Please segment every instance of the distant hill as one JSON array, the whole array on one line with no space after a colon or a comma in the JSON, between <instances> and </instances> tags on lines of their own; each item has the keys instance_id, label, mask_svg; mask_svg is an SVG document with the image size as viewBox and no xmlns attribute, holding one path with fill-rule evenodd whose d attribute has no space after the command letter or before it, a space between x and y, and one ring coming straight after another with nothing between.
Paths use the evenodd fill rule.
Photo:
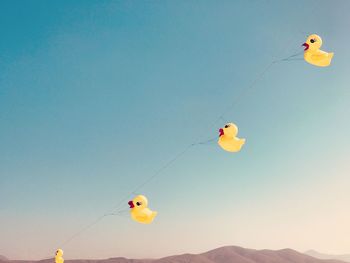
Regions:
<instances>
[{"instance_id":1,"label":"distant hill","mask_svg":"<svg viewBox=\"0 0 350 263\"><path fill-rule=\"evenodd\" d=\"M275 250L261 250L249 249L233 246L228 246L219 248L200 254L187 254L171 256L158 259L130 259L118 257L119 258L114 258L98 260L66 260L65 263L343 263L343 261L318 259L311 256L300 253L291 249ZM48 260L34 261L27 261L23 260L17 261L13 260L9 261L4 261L0 260L0 263L52 263L54 259L46 259Z\"/></svg>"},{"instance_id":2,"label":"distant hill","mask_svg":"<svg viewBox=\"0 0 350 263\"><path fill-rule=\"evenodd\" d=\"M314 250L308 250L310 251L306 251L305 254L309 255L316 258L323 259L334 259L341 260L345 262L349 262L350 263L350 254L339 255L335 255L325 254L318 252Z\"/></svg>"},{"instance_id":3,"label":"distant hill","mask_svg":"<svg viewBox=\"0 0 350 263\"><path fill-rule=\"evenodd\" d=\"M0 256L0 260L3 261L8 261L8 260L5 256L1 255Z\"/></svg>"}]
</instances>

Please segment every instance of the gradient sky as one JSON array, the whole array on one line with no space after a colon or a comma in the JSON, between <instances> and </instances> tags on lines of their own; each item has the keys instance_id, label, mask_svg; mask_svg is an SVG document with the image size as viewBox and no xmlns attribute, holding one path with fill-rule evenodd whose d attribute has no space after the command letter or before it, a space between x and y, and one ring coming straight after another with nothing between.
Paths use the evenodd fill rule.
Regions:
<instances>
[{"instance_id":1,"label":"gradient sky","mask_svg":"<svg viewBox=\"0 0 350 263\"><path fill-rule=\"evenodd\" d=\"M237 97L271 61L297 52L309 33L322 35L324 50L336 52L330 68L318 68L301 61L285 62L271 68L253 90L242 97L238 105L225 115L225 119L236 123L247 142L241 153L231 154L223 151L214 144L194 147L173 165L139 192L149 197L151 208L160 212L155 222L150 226L138 225L126 217L108 217L64 247L66 258L156 257L185 252L198 252L224 245L277 249L288 247L300 250L314 249L327 253L350 253L350 194L349 187L350 121L349 63L350 59L350 1L252 1L86 1L2 0L0 7L0 253L12 259L38 259L50 256L64 240L112 207L187 145L203 136L207 138L219 135L217 131L224 121L210 125Z\"/></svg>"}]
</instances>

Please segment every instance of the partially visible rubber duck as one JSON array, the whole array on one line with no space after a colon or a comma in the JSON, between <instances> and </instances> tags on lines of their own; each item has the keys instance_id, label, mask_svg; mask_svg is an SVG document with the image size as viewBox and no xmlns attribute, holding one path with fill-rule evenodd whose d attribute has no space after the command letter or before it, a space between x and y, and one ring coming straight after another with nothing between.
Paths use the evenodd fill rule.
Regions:
<instances>
[{"instance_id":1,"label":"partially visible rubber duck","mask_svg":"<svg viewBox=\"0 0 350 263\"><path fill-rule=\"evenodd\" d=\"M62 249L58 249L56 252L55 257L55 263L64 263L63 255L63 251Z\"/></svg>"}]
</instances>

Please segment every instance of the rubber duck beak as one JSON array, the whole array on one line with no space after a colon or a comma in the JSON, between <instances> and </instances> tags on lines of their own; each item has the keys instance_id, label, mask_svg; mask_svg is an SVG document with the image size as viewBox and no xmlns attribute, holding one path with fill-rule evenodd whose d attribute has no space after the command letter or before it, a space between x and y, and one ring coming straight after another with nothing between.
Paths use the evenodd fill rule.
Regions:
<instances>
[{"instance_id":1,"label":"rubber duck beak","mask_svg":"<svg viewBox=\"0 0 350 263\"><path fill-rule=\"evenodd\" d=\"M128 204L130 207L130 208L134 208L134 206L133 201L129 201Z\"/></svg>"},{"instance_id":2,"label":"rubber duck beak","mask_svg":"<svg viewBox=\"0 0 350 263\"><path fill-rule=\"evenodd\" d=\"M309 44L305 43L304 43L301 45L305 47L304 50L305 51L309 49Z\"/></svg>"},{"instance_id":3,"label":"rubber duck beak","mask_svg":"<svg viewBox=\"0 0 350 263\"><path fill-rule=\"evenodd\" d=\"M224 131L221 127L219 130L219 137L223 136L224 135Z\"/></svg>"}]
</instances>

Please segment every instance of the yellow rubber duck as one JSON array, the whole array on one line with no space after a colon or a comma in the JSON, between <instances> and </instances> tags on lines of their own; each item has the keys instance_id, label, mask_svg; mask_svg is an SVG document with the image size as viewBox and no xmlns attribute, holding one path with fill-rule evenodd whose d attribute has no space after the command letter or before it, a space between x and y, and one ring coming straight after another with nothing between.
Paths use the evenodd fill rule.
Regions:
<instances>
[{"instance_id":1,"label":"yellow rubber duck","mask_svg":"<svg viewBox=\"0 0 350 263\"><path fill-rule=\"evenodd\" d=\"M236 152L240 151L242 147L245 143L245 139L241 139L236 137L238 133L238 129L236 125L233 123L227 123L224 127L224 128L219 129L219 138L218 143L221 147L223 149L230 152Z\"/></svg>"},{"instance_id":2,"label":"yellow rubber duck","mask_svg":"<svg viewBox=\"0 0 350 263\"><path fill-rule=\"evenodd\" d=\"M62 256L63 256L63 251L62 249L58 249L56 252L55 257L55 263L64 263L64 260Z\"/></svg>"},{"instance_id":3,"label":"yellow rubber duck","mask_svg":"<svg viewBox=\"0 0 350 263\"><path fill-rule=\"evenodd\" d=\"M315 34L313 34L308 37L306 41L302 46L304 46L305 47L304 52L304 57L305 61L313 65L321 67L325 67L329 66L333 57L334 53L330 53L320 50L320 49L322 45L322 41L321 37Z\"/></svg>"},{"instance_id":4,"label":"yellow rubber duck","mask_svg":"<svg viewBox=\"0 0 350 263\"><path fill-rule=\"evenodd\" d=\"M142 195L137 195L133 200L128 202L129 205L131 210L130 211L131 216L133 220L139 223L148 224L152 223L158 212L152 211L147 207L148 205L148 201L146 197Z\"/></svg>"}]
</instances>

